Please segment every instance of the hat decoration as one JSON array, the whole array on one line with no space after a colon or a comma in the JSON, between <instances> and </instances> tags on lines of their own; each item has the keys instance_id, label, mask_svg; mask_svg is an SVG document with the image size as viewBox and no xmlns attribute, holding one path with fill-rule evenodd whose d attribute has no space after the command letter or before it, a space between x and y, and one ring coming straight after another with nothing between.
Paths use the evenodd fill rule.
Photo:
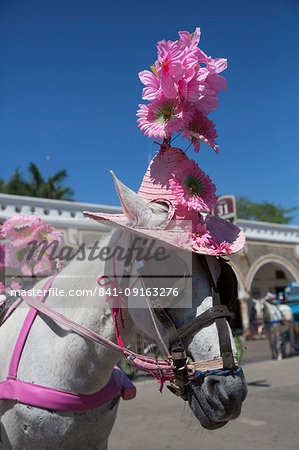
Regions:
<instances>
[{"instance_id":1,"label":"hat decoration","mask_svg":"<svg viewBox=\"0 0 299 450\"><path fill-rule=\"evenodd\" d=\"M210 214L217 201L216 188L208 175L180 149L171 147L174 133L179 133L183 139L188 139L197 154L202 143L208 144L218 155L217 134L214 123L206 116L218 107L219 89L227 90L226 80L220 73L227 68L227 60L223 58L213 58L205 54L198 46L200 35L200 27L192 34L186 31L180 31L178 41L160 41L157 45L157 59L150 69L139 72L139 77L144 86L141 98L149 103L140 105L137 112L139 129L148 137L161 140L159 152L151 161L141 184L138 194L133 193L114 176L117 191L123 207L124 214L117 215L100 213L84 212L86 216L101 222L132 231L147 237L157 239L173 246L197 253L216 255L227 255L238 251L245 245L245 236L235 225ZM156 227L150 226L142 219L152 214L151 203L168 205L168 219ZM143 214L140 220L140 210ZM131 208L135 204L139 207Z\"/></svg>"},{"instance_id":2,"label":"hat decoration","mask_svg":"<svg viewBox=\"0 0 299 450\"><path fill-rule=\"evenodd\" d=\"M227 90L227 84L225 78L218 74L227 68L227 60L223 58L212 58L208 56L197 46L200 38L200 27L192 34L186 31L179 32L179 41L160 41L157 45L157 61L151 66L152 72L145 70L139 73L140 80L146 86L143 90L142 96L143 100L149 100L149 104L141 104L137 113L139 128L147 135L156 139L169 139L175 131L183 134L183 138L189 139L197 153L199 151L201 142L207 143L218 154L218 146L214 140L218 137L215 128L215 124L206 115L218 108L218 94L221 89Z\"/></svg>"},{"instance_id":3,"label":"hat decoration","mask_svg":"<svg viewBox=\"0 0 299 450\"><path fill-rule=\"evenodd\" d=\"M169 184L177 198L177 203L184 205L190 210L194 209L198 211L204 210L208 212L212 210L218 200L215 194L216 188L209 176L204 173L199 167L194 160L187 159L179 164L177 166L174 170L171 178Z\"/></svg>"}]
</instances>

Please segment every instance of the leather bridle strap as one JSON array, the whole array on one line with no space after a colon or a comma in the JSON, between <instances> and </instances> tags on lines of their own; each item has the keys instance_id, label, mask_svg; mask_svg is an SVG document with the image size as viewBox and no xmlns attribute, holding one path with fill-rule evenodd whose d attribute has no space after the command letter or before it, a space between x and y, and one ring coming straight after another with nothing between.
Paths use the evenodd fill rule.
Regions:
<instances>
[{"instance_id":1,"label":"leather bridle strap","mask_svg":"<svg viewBox=\"0 0 299 450\"><path fill-rule=\"evenodd\" d=\"M186 365L187 355L180 335L176 326L173 321L170 317L162 307L154 307L153 309L157 317L162 325L166 331L168 336L169 345L169 349L170 355L173 361L174 368L178 370L184 369ZM151 300L153 304L158 302L157 298Z\"/></svg>"},{"instance_id":2,"label":"leather bridle strap","mask_svg":"<svg viewBox=\"0 0 299 450\"><path fill-rule=\"evenodd\" d=\"M173 368L179 370L183 370L186 366L187 356L182 340L178 333L177 328L173 321L161 305L160 300L158 296L148 296L149 299L152 305L154 313L163 327L166 331L168 336L169 346L169 352L173 362ZM150 288L149 290L153 292L154 290L154 281L146 266L142 260L139 260L137 266L138 274L139 274L141 282L145 289ZM144 286L145 282L144 281L146 278L147 286Z\"/></svg>"},{"instance_id":3,"label":"leather bridle strap","mask_svg":"<svg viewBox=\"0 0 299 450\"><path fill-rule=\"evenodd\" d=\"M231 317L230 313L225 305L217 305L210 308L203 313L196 317L192 320L178 329L177 331L179 335L182 339L189 335L194 333L203 327L203 326L208 325L213 321L220 318Z\"/></svg>"},{"instance_id":4,"label":"leather bridle strap","mask_svg":"<svg viewBox=\"0 0 299 450\"><path fill-rule=\"evenodd\" d=\"M224 317L219 317L214 319L217 327L219 340L220 352L223 362L223 370L231 369L235 369L235 362L231 345L231 340L227 322ZM225 305L221 305L221 300L215 283L213 278L205 256L201 256L199 260L206 274L211 285L212 294L213 302L214 307L221 306L223 307Z\"/></svg>"}]
</instances>

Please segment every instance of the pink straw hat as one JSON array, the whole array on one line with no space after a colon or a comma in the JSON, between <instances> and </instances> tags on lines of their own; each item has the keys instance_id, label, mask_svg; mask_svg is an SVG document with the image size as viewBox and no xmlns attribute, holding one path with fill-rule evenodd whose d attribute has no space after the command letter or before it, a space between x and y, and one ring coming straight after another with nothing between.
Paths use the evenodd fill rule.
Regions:
<instances>
[{"instance_id":1,"label":"pink straw hat","mask_svg":"<svg viewBox=\"0 0 299 450\"><path fill-rule=\"evenodd\" d=\"M210 179L199 168L194 161L189 159L182 150L166 145L162 145L159 152L151 161L141 184L138 194L134 194L115 178L116 188L123 206L125 214L112 214L96 213L85 211L84 215L106 225L115 226L133 232L145 237L161 241L174 247L201 254L220 255L226 255L235 253L242 249L245 243L245 237L241 230L231 223L220 218L207 213L207 209L212 209L216 201L215 188ZM139 208L148 207L156 203L167 205L168 209L167 218L163 223L157 226L142 226L135 224L125 202L122 189L135 195Z\"/></svg>"}]
</instances>

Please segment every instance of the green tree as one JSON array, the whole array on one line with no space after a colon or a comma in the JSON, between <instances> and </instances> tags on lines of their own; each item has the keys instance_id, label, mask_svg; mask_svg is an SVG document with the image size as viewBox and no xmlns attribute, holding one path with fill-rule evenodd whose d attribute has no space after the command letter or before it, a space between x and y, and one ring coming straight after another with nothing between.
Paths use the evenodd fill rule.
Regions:
<instances>
[{"instance_id":1,"label":"green tree","mask_svg":"<svg viewBox=\"0 0 299 450\"><path fill-rule=\"evenodd\" d=\"M243 197L236 197L237 217L241 219L253 220L276 223L284 224L288 223L294 219L294 215L289 215L293 212L296 211L297 207L285 208L277 206L272 203L265 201L261 203L256 203L251 201L245 196Z\"/></svg>"},{"instance_id":2,"label":"green tree","mask_svg":"<svg viewBox=\"0 0 299 450\"><path fill-rule=\"evenodd\" d=\"M70 187L61 185L67 176L67 171L64 169L59 171L47 180L44 179L39 169L35 164L31 162L28 168L29 175L28 180L25 179L20 171L18 167L7 182L0 178L0 192L9 194L22 195L37 197L58 199L73 200L72 197L74 192Z\"/></svg>"}]
</instances>

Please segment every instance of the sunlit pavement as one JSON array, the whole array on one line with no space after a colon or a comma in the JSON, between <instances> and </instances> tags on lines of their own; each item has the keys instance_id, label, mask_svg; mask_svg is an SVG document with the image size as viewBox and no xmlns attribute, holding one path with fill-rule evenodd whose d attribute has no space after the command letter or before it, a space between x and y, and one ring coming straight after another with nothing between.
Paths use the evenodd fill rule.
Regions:
<instances>
[{"instance_id":1,"label":"sunlit pavement","mask_svg":"<svg viewBox=\"0 0 299 450\"><path fill-rule=\"evenodd\" d=\"M243 344L247 347L242 364L248 385L249 391L240 417L219 430L211 432L203 429L193 416L187 404L172 394L165 388L161 395L158 390L158 383L147 377L141 377L136 381L137 391L137 398L129 402L122 401L120 405L117 419L109 443L109 450L121 450L184 449L193 450L197 449L212 450L220 448L227 448L231 450L251 450L256 448L260 450L299 450L299 355L280 361L271 361L267 341L248 341ZM257 362L249 362L256 358Z\"/></svg>"}]
</instances>

